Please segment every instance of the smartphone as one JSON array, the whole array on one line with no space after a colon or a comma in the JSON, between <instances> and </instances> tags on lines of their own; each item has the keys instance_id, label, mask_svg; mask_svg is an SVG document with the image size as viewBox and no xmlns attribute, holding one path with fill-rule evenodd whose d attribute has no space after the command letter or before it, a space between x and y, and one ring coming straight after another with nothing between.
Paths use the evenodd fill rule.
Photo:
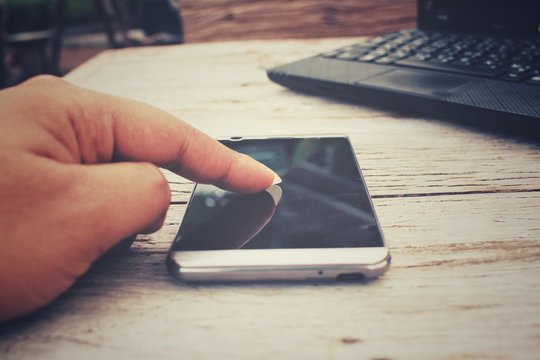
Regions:
<instances>
[{"instance_id":1,"label":"smartphone","mask_svg":"<svg viewBox=\"0 0 540 360\"><path fill-rule=\"evenodd\" d=\"M248 195L225 191L211 185L197 184L190 199L182 222L167 257L167 268L174 277L187 282L208 281L356 280L378 277L389 267L390 256L368 191L350 141L346 136L311 136L304 137L246 138L236 137L220 141L232 149L250 156L270 167L282 178L282 182L259 193Z\"/></svg>"}]
</instances>

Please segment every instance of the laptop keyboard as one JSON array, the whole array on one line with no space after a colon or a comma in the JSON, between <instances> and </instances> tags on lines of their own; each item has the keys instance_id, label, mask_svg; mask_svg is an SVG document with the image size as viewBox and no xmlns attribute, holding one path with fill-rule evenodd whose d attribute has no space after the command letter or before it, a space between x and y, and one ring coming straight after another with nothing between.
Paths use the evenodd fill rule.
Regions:
<instances>
[{"instance_id":1,"label":"laptop keyboard","mask_svg":"<svg viewBox=\"0 0 540 360\"><path fill-rule=\"evenodd\" d=\"M540 86L540 40L522 40L500 39L484 36L461 35L419 30L402 31L372 38L367 41L320 55L324 57L350 61L367 62L433 70L497 79L513 82L520 82Z\"/></svg>"}]
</instances>

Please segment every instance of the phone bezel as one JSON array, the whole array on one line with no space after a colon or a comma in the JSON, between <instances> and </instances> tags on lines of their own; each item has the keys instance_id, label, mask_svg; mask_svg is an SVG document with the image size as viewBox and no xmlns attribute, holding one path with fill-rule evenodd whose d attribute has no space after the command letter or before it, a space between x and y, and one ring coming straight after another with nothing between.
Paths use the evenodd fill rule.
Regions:
<instances>
[{"instance_id":1,"label":"phone bezel","mask_svg":"<svg viewBox=\"0 0 540 360\"><path fill-rule=\"evenodd\" d=\"M183 281L191 282L202 281L206 282L223 281L266 281L289 280L333 280L345 276L349 276L355 279L380 277L387 269L390 262L390 255L388 247L366 247L362 248L335 248L313 249L261 249L194 251L170 251L167 261L169 271L173 276Z\"/></svg>"},{"instance_id":2,"label":"phone bezel","mask_svg":"<svg viewBox=\"0 0 540 360\"><path fill-rule=\"evenodd\" d=\"M366 184L365 189L368 195L382 239L383 246L377 247L317 248L271 249L251 249L175 251L171 245L167 258L167 269L177 279L188 282L251 281L316 280L373 278L381 276L389 267L391 256ZM348 136L340 134L327 135L285 136L259 137L233 137L218 139L231 141L284 139L291 138L297 139L316 138L345 138L351 145L351 150L354 155L354 150ZM363 182L365 184L364 176L358 163L358 159L354 156L356 164ZM194 191L187 206L191 203Z\"/></svg>"}]
</instances>

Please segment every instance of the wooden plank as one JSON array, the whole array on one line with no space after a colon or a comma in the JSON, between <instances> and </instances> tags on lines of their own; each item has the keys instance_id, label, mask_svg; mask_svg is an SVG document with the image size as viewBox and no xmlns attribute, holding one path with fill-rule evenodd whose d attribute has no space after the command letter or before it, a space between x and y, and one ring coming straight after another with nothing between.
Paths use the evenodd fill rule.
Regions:
<instances>
[{"instance_id":1,"label":"wooden plank","mask_svg":"<svg viewBox=\"0 0 540 360\"><path fill-rule=\"evenodd\" d=\"M336 2L317 0L207 0L203 1L191 0L180 0L186 42L194 42L239 39L302 38L310 38L380 34L416 26L416 2L412 0L387 1L381 0L343 0Z\"/></svg>"}]
</instances>

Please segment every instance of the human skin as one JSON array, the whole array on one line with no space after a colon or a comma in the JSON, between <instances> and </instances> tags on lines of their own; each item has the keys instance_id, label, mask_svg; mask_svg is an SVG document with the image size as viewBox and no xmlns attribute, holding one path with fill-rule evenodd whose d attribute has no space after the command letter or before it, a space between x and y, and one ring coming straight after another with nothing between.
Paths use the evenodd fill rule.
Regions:
<instances>
[{"instance_id":1,"label":"human skin","mask_svg":"<svg viewBox=\"0 0 540 360\"><path fill-rule=\"evenodd\" d=\"M245 155L234 152L186 123L152 106L87 90L51 76L40 76L15 87L0 92L0 321L6 321L29 313L47 304L72 285L94 261L120 241L137 233L152 232L161 227L170 201L170 189L158 167L166 168L194 181L214 184L227 190L249 193L260 191L271 185L275 175L271 170Z\"/></svg>"}]
</instances>

